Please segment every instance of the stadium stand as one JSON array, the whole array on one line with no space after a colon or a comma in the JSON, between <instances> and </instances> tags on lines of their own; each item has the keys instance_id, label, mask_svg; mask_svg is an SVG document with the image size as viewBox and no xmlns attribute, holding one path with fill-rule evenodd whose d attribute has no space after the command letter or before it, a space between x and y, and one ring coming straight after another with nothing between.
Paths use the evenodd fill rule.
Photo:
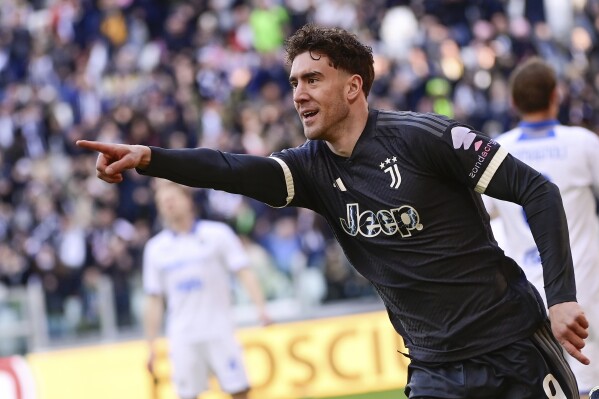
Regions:
<instances>
[{"instance_id":1,"label":"stadium stand","mask_svg":"<svg viewBox=\"0 0 599 399\"><path fill-rule=\"evenodd\" d=\"M562 78L560 122L599 131L599 48L598 44L599 2L595 0L565 2L546 0L361 0L345 1L261 0L183 1L145 0L2 0L0 19L0 320L28 320L36 325L37 338L0 347L0 355L26 351L37 346L98 332L106 336L139 331L140 258L145 241L158 228L147 177L130 172L123 184L110 186L93 177L95 154L81 151L73 144L78 138L172 147L201 146L261 155L304 142L301 126L293 108L281 46L286 35L308 21L352 29L375 49L377 76L371 95L376 107L438 112L459 119L492 136L510 128L516 119L508 104L507 77L517 62L535 53L552 62ZM297 209L271 211L266 205L223 192L200 190L196 194L203 217L226 222L243 235L269 299L274 304L297 303L303 311L335 303L335 312L351 311L353 300L377 298L367 282L352 270L319 216ZM31 313L21 292L32 292L42 311ZM239 289L236 296L241 310L247 300ZM280 305L280 315L294 314L287 305ZM18 331L2 331L3 336L22 336Z\"/></svg>"}]
</instances>

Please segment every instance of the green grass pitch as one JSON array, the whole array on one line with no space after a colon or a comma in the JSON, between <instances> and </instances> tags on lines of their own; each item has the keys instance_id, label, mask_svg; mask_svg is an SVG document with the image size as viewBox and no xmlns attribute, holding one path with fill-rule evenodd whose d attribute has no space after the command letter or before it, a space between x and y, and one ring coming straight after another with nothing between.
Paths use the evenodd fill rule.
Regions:
<instances>
[{"instance_id":1,"label":"green grass pitch","mask_svg":"<svg viewBox=\"0 0 599 399\"><path fill-rule=\"evenodd\" d=\"M379 392L374 392L370 393L360 394L345 396L341 396L322 398L320 399L407 399L403 392L403 388L402 390L398 390Z\"/></svg>"}]
</instances>

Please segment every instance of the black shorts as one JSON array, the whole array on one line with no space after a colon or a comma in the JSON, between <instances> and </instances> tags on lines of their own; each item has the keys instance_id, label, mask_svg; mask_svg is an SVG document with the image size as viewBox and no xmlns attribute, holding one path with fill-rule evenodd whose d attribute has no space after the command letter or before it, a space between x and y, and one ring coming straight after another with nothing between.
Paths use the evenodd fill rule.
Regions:
<instances>
[{"instance_id":1,"label":"black shorts","mask_svg":"<svg viewBox=\"0 0 599 399\"><path fill-rule=\"evenodd\" d=\"M425 363L413 360L408 367L408 383L405 390L406 397L423 399L427 398L462 399L470 398L483 399L572 399L579 398L579 392L575 378L563 354L561 346L552 335L548 322L531 337L516 342L498 350L463 361L442 363Z\"/></svg>"}]
</instances>

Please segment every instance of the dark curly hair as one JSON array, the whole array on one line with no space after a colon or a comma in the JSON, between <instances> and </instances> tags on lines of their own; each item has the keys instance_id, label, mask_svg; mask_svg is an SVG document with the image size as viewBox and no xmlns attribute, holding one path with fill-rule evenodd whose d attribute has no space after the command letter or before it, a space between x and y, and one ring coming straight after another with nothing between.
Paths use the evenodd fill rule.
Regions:
<instances>
[{"instance_id":1,"label":"dark curly hair","mask_svg":"<svg viewBox=\"0 0 599 399\"><path fill-rule=\"evenodd\" d=\"M290 65L296 57L304 52L317 53L327 56L331 60L333 68L338 68L353 74L361 75L363 82L362 89L367 98L374 79L374 61L372 52L372 48L361 43L354 34L340 28L321 27L311 24L307 24L299 29L285 41L286 60Z\"/></svg>"}]
</instances>

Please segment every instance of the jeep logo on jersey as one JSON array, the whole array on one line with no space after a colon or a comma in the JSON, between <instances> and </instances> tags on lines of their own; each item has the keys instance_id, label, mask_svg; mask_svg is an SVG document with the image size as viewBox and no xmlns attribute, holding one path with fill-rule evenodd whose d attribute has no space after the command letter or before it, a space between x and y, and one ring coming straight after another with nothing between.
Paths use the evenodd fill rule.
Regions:
<instances>
[{"instance_id":1,"label":"jeep logo on jersey","mask_svg":"<svg viewBox=\"0 0 599 399\"><path fill-rule=\"evenodd\" d=\"M390 187L397 189L401 182L401 176L398 167L396 163L398 157L394 156L392 158L388 158L384 161L380 163L379 167L386 173L390 174L392 180L389 186Z\"/></svg>"},{"instance_id":2,"label":"jeep logo on jersey","mask_svg":"<svg viewBox=\"0 0 599 399\"><path fill-rule=\"evenodd\" d=\"M463 126L458 126L453 128L452 128L451 132L453 145L454 149L458 149L462 147L467 151L473 143L476 138L476 134L468 128ZM473 144L475 151L478 151L482 144L482 139Z\"/></svg>"},{"instance_id":3,"label":"jeep logo on jersey","mask_svg":"<svg viewBox=\"0 0 599 399\"><path fill-rule=\"evenodd\" d=\"M380 210L376 212L368 210L360 213L358 203L347 204L347 219L340 218L341 226L346 233L352 236L359 234L366 237L373 237L379 235L381 232L387 235L392 235L398 232L404 237L410 237L413 229L419 231L423 229L423 225L419 223L419 217L418 213L413 207L406 205L396 208L388 210Z\"/></svg>"}]
</instances>

